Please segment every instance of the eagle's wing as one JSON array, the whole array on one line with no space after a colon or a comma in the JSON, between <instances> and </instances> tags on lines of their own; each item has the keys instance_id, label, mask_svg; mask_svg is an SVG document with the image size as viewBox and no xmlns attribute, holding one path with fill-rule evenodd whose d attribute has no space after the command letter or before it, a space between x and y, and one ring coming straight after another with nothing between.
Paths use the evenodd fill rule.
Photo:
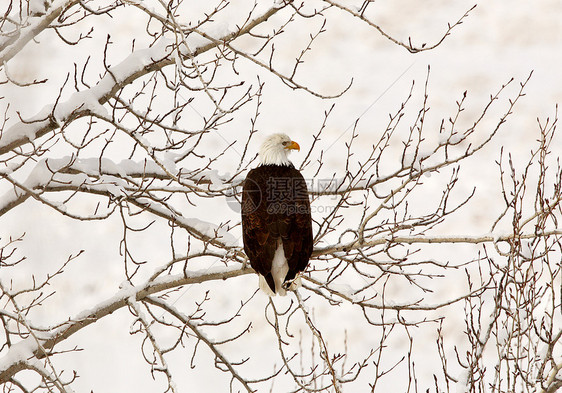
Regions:
<instances>
[{"instance_id":1,"label":"eagle's wing","mask_svg":"<svg viewBox=\"0 0 562 393\"><path fill-rule=\"evenodd\" d=\"M313 248L313 239L311 209L306 182L301 173L297 170L292 168L290 175L292 179L292 194L291 207L290 211L295 213L288 216L289 224L285 236L287 240L283 239L284 248L289 267L289 271L286 277L286 281L293 280L298 273L304 271L308 265Z\"/></svg>"},{"instance_id":2,"label":"eagle's wing","mask_svg":"<svg viewBox=\"0 0 562 393\"><path fill-rule=\"evenodd\" d=\"M271 289L275 294L275 284L271 272L273 258L277 244L277 236L272 236L271 229L271 222L272 218L267 212L267 195L260 185L265 184L257 168L250 171L244 183L242 197L242 224L244 249L252 267L255 271L263 276Z\"/></svg>"}]
</instances>

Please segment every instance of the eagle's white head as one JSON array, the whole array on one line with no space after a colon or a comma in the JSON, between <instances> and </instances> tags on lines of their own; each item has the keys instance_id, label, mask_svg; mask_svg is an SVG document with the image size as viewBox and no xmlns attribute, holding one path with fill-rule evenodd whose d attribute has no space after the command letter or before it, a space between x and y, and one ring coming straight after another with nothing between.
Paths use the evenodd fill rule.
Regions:
<instances>
[{"instance_id":1,"label":"eagle's white head","mask_svg":"<svg viewBox=\"0 0 562 393\"><path fill-rule=\"evenodd\" d=\"M289 138L286 134L280 133L269 135L262 145L259 152L259 157L262 165L292 165L288 158L288 154L293 150L300 150L300 146Z\"/></svg>"}]
</instances>

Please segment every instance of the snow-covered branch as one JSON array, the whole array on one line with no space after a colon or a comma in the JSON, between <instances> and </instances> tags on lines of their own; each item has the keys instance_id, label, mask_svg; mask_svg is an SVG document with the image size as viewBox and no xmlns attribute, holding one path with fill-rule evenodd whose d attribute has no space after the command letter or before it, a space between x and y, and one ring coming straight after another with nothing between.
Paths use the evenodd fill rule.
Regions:
<instances>
[{"instance_id":1,"label":"snow-covered branch","mask_svg":"<svg viewBox=\"0 0 562 393\"><path fill-rule=\"evenodd\" d=\"M71 98L64 102L45 106L38 114L15 124L2 132L0 140L0 154L4 154L40 137L81 117L108 113L103 106L121 90L126 86L145 75L159 71L165 67L176 63L176 53L186 57L189 50L189 57L193 59L223 43L227 42L249 33L254 28L261 23L265 22L281 8L272 7L265 12L247 23L242 29L230 32L212 41L202 40L195 44L184 45L172 39L161 39L149 48L141 50L136 50L116 66L110 67L106 70L106 74L91 88L74 93ZM65 7L61 6L48 15L53 15L53 20ZM71 6L78 1L60 0L66 6ZM52 19L42 19L41 27L45 23L49 24Z\"/></svg>"},{"instance_id":2,"label":"snow-covered branch","mask_svg":"<svg viewBox=\"0 0 562 393\"><path fill-rule=\"evenodd\" d=\"M203 271L162 277L138 286L124 286L113 296L101 302L97 305L49 328L43 328L38 332L31 332L33 335L15 345L10 347L7 353L0 358L0 383L6 383L18 372L27 368L27 361L30 357L40 359L52 352L55 346L61 344L72 335L118 310L127 306L131 300L141 301L148 296L185 285L200 284L208 281L221 280L252 273L252 269L243 269L237 267L209 269ZM2 286L2 296L9 295L8 290Z\"/></svg>"},{"instance_id":3,"label":"snow-covered branch","mask_svg":"<svg viewBox=\"0 0 562 393\"><path fill-rule=\"evenodd\" d=\"M12 30L2 29L2 35L0 35L3 39L0 42L0 65L4 66L12 58L18 54L25 46L53 23L67 9L79 3L79 0L56 0L50 4L47 3L39 4L39 1L30 1L27 10L30 13L18 25L11 26ZM46 7L42 4L48 4L47 9L41 10L41 6ZM16 2L9 0L10 5ZM11 24L16 23L12 19Z\"/></svg>"}]
</instances>

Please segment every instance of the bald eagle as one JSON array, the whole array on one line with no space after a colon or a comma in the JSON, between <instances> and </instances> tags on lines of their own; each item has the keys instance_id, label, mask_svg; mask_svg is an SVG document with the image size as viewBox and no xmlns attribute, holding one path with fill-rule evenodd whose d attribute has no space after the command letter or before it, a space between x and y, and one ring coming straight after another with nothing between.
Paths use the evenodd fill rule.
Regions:
<instances>
[{"instance_id":1,"label":"bald eagle","mask_svg":"<svg viewBox=\"0 0 562 393\"><path fill-rule=\"evenodd\" d=\"M285 295L287 289L293 290L298 284L298 274L306 269L313 249L312 221L307 186L304 178L288 159L288 154L293 150L300 150L299 145L284 134L273 134L266 139L259 152L260 165L249 172L244 183L242 197L242 224L244 248L253 269L259 274L260 288L271 296L276 294Z\"/></svg>"}]
</instances>

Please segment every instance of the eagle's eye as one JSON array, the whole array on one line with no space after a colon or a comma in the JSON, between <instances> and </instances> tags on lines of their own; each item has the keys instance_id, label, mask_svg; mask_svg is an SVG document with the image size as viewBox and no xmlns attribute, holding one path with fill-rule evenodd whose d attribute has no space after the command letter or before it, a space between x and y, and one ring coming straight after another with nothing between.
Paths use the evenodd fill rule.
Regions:
<instances>
[{"instance_id":1,"label":"eagle's eye","mask_svg":"<svg viewBox=\"0 0 562 393\"><path fill-rule=\"evenodd\" d=\"M291 143L288 141L283 141L282 144L283 146L287 146Z\"/></svg>"}]
</instances>

